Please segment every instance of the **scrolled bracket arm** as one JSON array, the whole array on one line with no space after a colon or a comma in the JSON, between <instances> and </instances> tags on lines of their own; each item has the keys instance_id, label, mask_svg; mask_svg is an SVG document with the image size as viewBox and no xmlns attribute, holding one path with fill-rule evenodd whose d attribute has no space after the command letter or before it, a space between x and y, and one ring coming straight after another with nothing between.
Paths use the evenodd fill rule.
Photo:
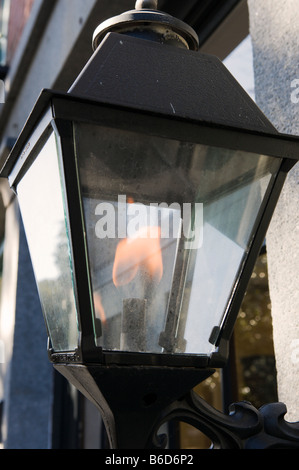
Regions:
<instances>
[{"instance_id":1,"label":"scrolled bracket arm","mask_svg":"<svg viewBox=\"0 0 299 470\"><path fill-rule=\"evenodd\" d=\"M287 408L285 404L280 402L265 405L260 408L259 412L263 418L263 429L259 434L250 438L246 443L246 448L257 449L255 448L266 449L299 449L299 422L290 423L285 420L285 416L287 412Z\"/></svg>"},{"instance_id":2,"label":"scrolled bracket arm","mask_svg":"<svg viewBox=\"0 0 299 470\"><path fill-rule=\"evenodd\" d=\"M273 449L277 448L294 449L299 449L299 422L295 423L288 423L284 418L287 411L286 406L282 403L276 403L263 406L258 410L249 402L240 402L232 404L228 415L217 410L208 404L200 397L192 391L181 400L174 402L165 412L161 422L155 428L152 438L152 444L157 448L164 447L167 441L157 434L160 426L166 422L173 420L181 421L190 424L202 432L211 440L213 449Z\"/></svg>"}]
</instances>

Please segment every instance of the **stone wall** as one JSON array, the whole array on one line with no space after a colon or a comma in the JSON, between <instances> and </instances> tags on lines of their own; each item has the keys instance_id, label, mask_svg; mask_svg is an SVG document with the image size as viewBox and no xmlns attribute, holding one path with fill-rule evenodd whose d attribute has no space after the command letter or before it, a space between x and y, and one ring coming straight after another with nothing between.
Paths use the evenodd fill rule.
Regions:
<instances>
[{"instance_id":1,"label":"stone wall","mask_svg":"<svg viewBox=\"0 0 299 470\"><path fill-rule=\"evenodd\" d=\"M278 381L279 400L287 404L288 410L287 420L299 421L299 315L299 201L299 166L298 162L289 175L267 234L267 245L270 295L272 305L273 331ZM250 31L252 39L254 60L256 102L262 110L280 132L299 135L299 17L298 0L248 0L250 16Z\"/></svg>"}]
</instances>

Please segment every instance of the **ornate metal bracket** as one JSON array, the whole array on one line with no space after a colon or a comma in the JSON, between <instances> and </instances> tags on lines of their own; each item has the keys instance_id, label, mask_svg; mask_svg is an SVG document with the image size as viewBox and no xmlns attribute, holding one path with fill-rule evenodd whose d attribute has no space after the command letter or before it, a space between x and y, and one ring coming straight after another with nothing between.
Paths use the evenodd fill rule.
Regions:
<instances>
[{"instance_id":1,"label":"ornate metal bracket","mask_svg":"<svg viewBox=\"0 0 299 470\"><path fill-rule=\"evenodd\" d=\"M162 424L171 420L177 420L185 422L193 426L204 433L211 440L213 449L299 449L299 422L295 423L289 423L283 418L288 411L284 403L276 403L265 405L258 410L250 402L241 402L231 405L229 416L218 411L209 405L200 397L192 391L181 400L176 401L165 410L163 419L156 428L153 437L153 441L154 447L159 448L166 444L166 440L157 434Z\"/></svg>"},{"instance_id":2,"label":"ornate metal bracket","mask_svg":"<svg viewBox=\"0 0 299 470\"><path fill-rule=\"evenodd\" d=\"M83 365L71 363L67 364L55 364L55 368L61 373L98 408L104 421L111 449L164 449L167 444L167 437L158 433L162 425L174 420L188 423L202 432L211 440L213 449L250 449L299 448L299 423L287 423L284 418L287 411L286 406L281 403L266 405L258 410L248 402L235 403L231 407L229 414L224 414L208 404L193 391L195 386L213 374L213 370L205 369L133 366L123 366Z\"/></svg>"}]
</instances>

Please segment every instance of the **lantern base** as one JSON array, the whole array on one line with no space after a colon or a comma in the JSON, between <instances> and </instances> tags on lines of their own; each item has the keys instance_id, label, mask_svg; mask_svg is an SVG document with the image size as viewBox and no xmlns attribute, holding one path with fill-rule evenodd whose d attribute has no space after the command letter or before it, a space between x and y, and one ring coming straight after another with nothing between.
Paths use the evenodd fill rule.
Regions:
<instances>
[{"instance_id":1,"label":"lantern base","mask_svg":"<svg viewBox=\"0 0 299 470\"><path fill-rule=\"evenodd\" d=\"M161 419L164 410L168 408L173 403L185 396L188 391L213 374L214 370L208 369L159 367L86 365L74 364L55 364L54 368L58 371L88 399L95 405L100 412L105 426L111 449L130 449L163 448L166 444L165 439L160 439L156 434L162 424Z\"/></svg>"},{"instance_id":2,"label":"lantern base","mask_svg":"<svg viewBox=\"0 0 299 470\"><path fill-rule=\"evenodd\" d=\"M168 443L165 435L158 435L162 425L172 420L185 422L200 430L211 440L213 449L250 449L299 448L299 423L288 423L284 419L287 410L283 402L266 405L258 410L248 402L242 402L231 405L229 415L222 413L208 404L192 390L196 385L212 375L214 371L209 369L154 367L137 366L133 367L119 366L55 364L55 368L99 409L106 429L111 449L164 449Z\"/></svg>"}]
</instances>

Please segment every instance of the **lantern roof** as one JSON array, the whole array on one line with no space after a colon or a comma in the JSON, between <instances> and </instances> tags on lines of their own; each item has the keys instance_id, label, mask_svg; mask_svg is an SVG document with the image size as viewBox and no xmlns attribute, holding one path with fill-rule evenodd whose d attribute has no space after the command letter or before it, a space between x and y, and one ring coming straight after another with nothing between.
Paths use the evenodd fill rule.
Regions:
<instances>
[{"instance_id":1,"label":"lantern roof","mask_svg":"<svg viewBox=\"0 0 299 470\"><path fill-rule=\"evenodd\" d=\"M151 41L116 33L108 33L99 46L71 88L70 93L106 103L128 106L137 109L172 114L177 117L256 131L264 131L276 133L276 129L217 57L185 49L165 45Z\"/></svg>"}]
</instances>

